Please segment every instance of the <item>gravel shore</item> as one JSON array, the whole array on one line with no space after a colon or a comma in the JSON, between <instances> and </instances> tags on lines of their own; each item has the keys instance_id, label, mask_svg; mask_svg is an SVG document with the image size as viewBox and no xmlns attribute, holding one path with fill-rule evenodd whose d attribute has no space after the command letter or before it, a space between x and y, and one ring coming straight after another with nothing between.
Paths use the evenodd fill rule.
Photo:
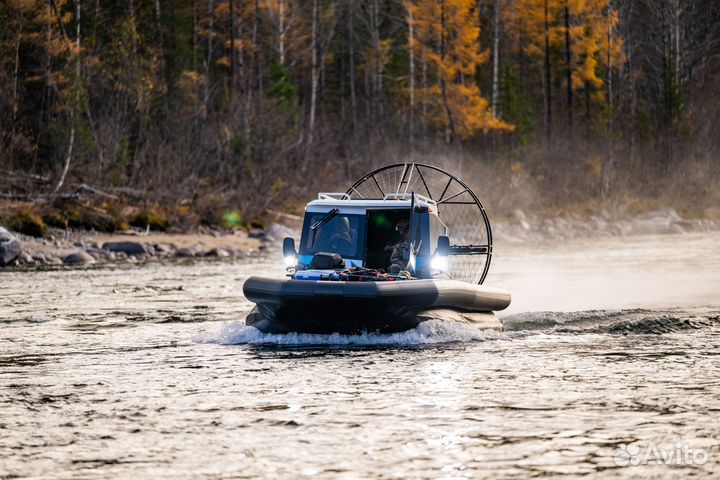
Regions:
<instances>
[{"instance_id":1,"label":"gravel shore","mask_svg":"<svg viewBox=\"0 0 720 480\"><path fill-rule=\"evenodd\" d=\"M8 231L4 229L0 230L0 267L15 267L26 268L56 266L78 266L100 264L140 263L183 258L231 258L244 257L259 253L288 235L294 235L294 231L275 223L268 229L247 232L243 230L227 231L217 230L198 233L123 232L110 234L73 230L51 229L47 238L37 238Z\"/></svg>"},{"instance_id":2,"label":"gravel shore","mask_svg":"<svg viewBox=\"0 0 720 480\"><path fill-rule=\"evenodd\" d=\"M164 233L133 231L109 234L75 230L51 229L47 238L37 238L7 231L0 226L0 267L40 268L50 266L78 266L100 264L140 263L183 258L233 258L249 256L279 246L285 236L298 237L302 218L285 215L288 226L276 223L263 230L213 230L195 233ZM673 208L649 212L633 218L615 219L608 215L593 216L588 218L547 218L530 216L519 210L514 211L513 218L493 222L493 238L495 243L520 243L547 239L560 240L572 238L671 234L678 235L694 232L720 231L720 220L706 219L682 219Z\"/></svg>"}]
</instances>

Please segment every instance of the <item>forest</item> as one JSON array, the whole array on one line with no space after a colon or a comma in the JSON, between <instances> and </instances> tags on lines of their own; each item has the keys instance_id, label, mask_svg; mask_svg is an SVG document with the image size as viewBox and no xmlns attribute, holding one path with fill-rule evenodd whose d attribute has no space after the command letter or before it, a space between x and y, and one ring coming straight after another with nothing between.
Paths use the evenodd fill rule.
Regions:
<instances>
[{"instance_id":1,"label":"forest","mask_svg":"<svg viewBox=\"0 0 720 480\"><path fill-rule=\"evenodd\" d=\"M296 211L319 190L338 190L376 165L412 161L448 166L470 182L497 216L519 209L587 214L605 211L628 215L668 204L691 216L720 215L720 142L720 2L695 0L101 0L3 0L0 7L0 192L4 202L56 202L80 192L94 192L105 209L126 201L175 215L203 212L202 222L241 224L261 219L269 211Z\"/></svg>"}]
</instances>

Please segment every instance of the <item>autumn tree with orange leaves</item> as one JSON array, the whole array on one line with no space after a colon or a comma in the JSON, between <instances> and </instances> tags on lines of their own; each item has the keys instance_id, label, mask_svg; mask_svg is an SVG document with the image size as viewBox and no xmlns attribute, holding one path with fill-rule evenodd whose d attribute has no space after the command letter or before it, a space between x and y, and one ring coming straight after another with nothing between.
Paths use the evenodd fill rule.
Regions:
<instances>
[{"instance_id":1,"label":"autumn tree with orange leaves","mask_svg":"<svg viewBox=\"0 0 720 480\"><path fill-rule=\"evenodd\" d=\"M466 139L472 137L478 131L512 131L512 126L494 117L487 99L482 96L474 78L477 68L488 60L488 53L481 50L478 40L480 29L474 20L474 10L476 3L470 0L409 0L405 3L410 24L414 32L409 47L420 61L426 63L432 73L431 82L420 87L416 92L419 102L429 106L421 119L427 123L442 127L446 144L450 144L455 138Z\"/></svg>"}]
</instances>

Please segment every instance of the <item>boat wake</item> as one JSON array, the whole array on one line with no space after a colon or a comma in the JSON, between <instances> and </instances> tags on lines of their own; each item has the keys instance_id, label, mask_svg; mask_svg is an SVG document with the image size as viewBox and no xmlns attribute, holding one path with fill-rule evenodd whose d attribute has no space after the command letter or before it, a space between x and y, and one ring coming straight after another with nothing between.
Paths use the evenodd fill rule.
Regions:
<instances>
[{"instance_id":1,"label":"boat wake","mask_svg":"<svg viewBox=\"0 0 720 480\"><path fill-rule=\"evenodd\" d=\"M496 340L510 337L507 333L490 330L483 330L471 325L437 320L428 320L415 328L405 332L390 334L366 333L354 335L328 334L330 335L293 333L283 334L265 334L255 328L238 321L225 324L217 333L200 334L193 339L197 342L230 345L245 344L258 345L326 345L369 346L377 345L406 346L469 342L473 341ZM514 332L511 336L518 335Z\"/></svg>"},{"instance_id":2,"label":"boat wake","mask_svg":"<svg viewBox=\"0 0 720 480\"><path fill-rule=\"evenodd\" d=\"M612 310L595 310L572 312L529 312L507 316L501 319L505 332L522 331L533 331L576 334L581 333L630 334L664 334L682 332L720 325L720 312L703 308L695 308L682 310L678 309L661 311L638 309Z\"/></svg>"},{"instance_id":3,"label":"boat wake","mask_svg":"<svg viewBox=\"0 0 720 480\"><path fill-rule=\"evenodd\" d=\"M703 309L658 311L637 309L625 310L594 310L574 312L529 312L507 316L501 319L505 332L481 329L473 325L440 320L431 320L424 322L416 328L405 332L390 334L366 333L354 335L331 334L327 335L294 333L282 334L266 334L240 321L231 322L224 325L217 332L200 334L194 337L194 342L227 345L274 345L293 346L306 345L389 346L412 346L497 340L508 340L525 337L529 334L594 334L631 335L680 333L720 325L720 311Z\"/></svg>"}]
</instances>

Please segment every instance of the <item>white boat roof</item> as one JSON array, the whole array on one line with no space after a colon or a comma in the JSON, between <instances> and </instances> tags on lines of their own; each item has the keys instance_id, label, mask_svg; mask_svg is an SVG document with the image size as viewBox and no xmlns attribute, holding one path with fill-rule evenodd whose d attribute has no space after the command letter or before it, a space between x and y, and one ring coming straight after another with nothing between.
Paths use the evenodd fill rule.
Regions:
<instances>
[{"instance_id":1,"label":"white boat roof","mask_svg":"<svg viewBox=\"0 0 720 480\"><path fill-rule=\"evenodd\" d=\"M417 206L421 206L428 207L430 213L437 214L437 205L435 201L419 194L415 194L407 193L387 194L384 198L380 199L351 198L348 194L344 193L319 193L318 199L312 201L307 204L306 211L314 212L319 211L327 211L328 208L338 208L341 213L350 213L368 209L387 209L410 208L413 203Z\"/></svg>"}]
</instances>

